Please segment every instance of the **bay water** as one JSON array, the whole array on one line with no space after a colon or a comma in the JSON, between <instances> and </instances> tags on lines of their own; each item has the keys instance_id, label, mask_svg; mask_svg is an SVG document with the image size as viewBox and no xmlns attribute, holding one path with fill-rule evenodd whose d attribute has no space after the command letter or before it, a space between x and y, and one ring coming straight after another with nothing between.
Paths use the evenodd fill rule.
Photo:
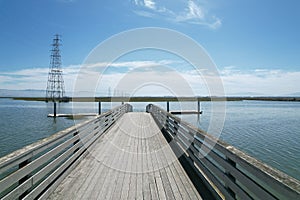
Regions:
<instances>
[{"instance_id":1,"label":"bay water","mask_svg":"<svg viewBox=\"0 0 300 200\"><path fill-rule=\"evenodd\" d=\"M257 101L233 101L231 102L226 102L226 115L224 125L220 139L271 166L278 169L299 180L300 180L300 102ZM49 103L32 101L23 101L4 98L0 100L0 157L19 149L23 147L74 125L75 123L72 119L62 118L50 118L46 116L50 113L53 113L53 104ZM211 107L211 102L201 102L201 109L203 113L198 119L197 115L185 115L179 116L184 120L207 132L209 126L212 114ZM58 106L58 113L98 113L97 103L60 103ZM197 110L197 102L187 102L179 104L175 102L170 102L170 110L180 110L178 109ZM145 111L145 108L148 103L132 103L135 111ZM117 103L102 103L102 110L104 112L119 104ZM154 103L165 109L166 109L166 102ZM75 122L76 123L87 119L87 117Z\"/></svg>"}]
</instances>

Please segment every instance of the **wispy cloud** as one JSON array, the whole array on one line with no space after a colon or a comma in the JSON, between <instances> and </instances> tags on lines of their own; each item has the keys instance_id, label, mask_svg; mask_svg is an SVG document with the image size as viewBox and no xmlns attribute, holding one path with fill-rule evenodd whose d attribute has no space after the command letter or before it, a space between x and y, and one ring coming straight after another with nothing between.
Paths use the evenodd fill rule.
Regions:
<instances>
[{"instance_id":1,"label":"wispy cloud","mask_svg":"<svg viewBox=\"0 0 300 200\"><path fill-rule=\"evenodd\" d=\"M150 0L144 0L144 4L146 8L147 6L147 8L155 10L156 8L156 3L154 1Z\"/></svg>"},{"instance_id":2,"label":"wispy cloud","mask_svg":"<svg viewBox=\"0 0 300 200\"><path fill-rule=\"evenodd\" d=\"M41 67L37 68L31 68L19 70L15 71L3 72L0 71L0 89L12 89L16 90L29 89L45 89L46 87L48 76L48 67ZM73 88L73 84L79 70L80 66L78 65L69 65L71 66L64 67L64 78L66 86L68 90Z\"/></svg>"},{"instance_id":3,"label":"wispy cloud","mask_svg":"<svg viewBox=\"0 0 300 200\"><path fill-rule=\"evenodd\" d=\"M151 95L146 91L154 91L153 95L168 95L165 89L155 86L155 82L175 87L184 96L185 90L182 84L184 80L192 89L196 95L211 95L205 79L211 81L210 84L214 84L215 77L203 71L196 71L191 69L185 70L175 67L181 65L175 61L169 60L163 60L155 61L147 60L145 61L139 60L137 61L132 61L109 63L101 63L89 64L81 74L88 80L81 83L86 84L85 88L96 86L88 85L95 79L98 84L97 94L102 95L106 95L109 88L118 90L127 93L138 83L142 85L146 84L147 90L140 90L138 94ZM271 69L255 69L246 71L234 66L228 66L219 71L225 90L226 95L251 94L274 95L285 95L299 92L300 88L298 82L300 75L300 71L287 71ZM0 89L45 89L47 83L48 67L42 68L23 69L18 71L0 72ZM66 91L72 91L77 80L82 65L71 65L63 68ZM115 69L105 73L101 74L101 70L106 66ZM101 79L98 83L97 81L101 75ZM146 83L151 83L149 87Z\"/></svg>"},{"instance_id":4,"label":"wispy cloud","mask_svg":"<svg viewBox=\"0 0 300 200\"><path fill-rule=\"evenodd\" d=\"M179 15L176 19L179 21L185 21L197 19L202 20L206 19L205 18L205 14L203 8L198 5L193 1L189 0L191 1L188 1L188 5L185 12L184 11L183 15Z\"/></svg>"},{"instance_id":5,"label":"wispy cloud","mask_svg":"<svg viewBox=\"0 0 300 200\"><path fill-rule=\"evenodd\" d=\"M300 76L300 71L289 71L270 69L260 69L250 70L244 71L246 70L241 70L237 67L232 66L225 69L221 71L221 75L223 80L224 85L227 94L237 94L250 93L275 96L278 95L285 95L295 93L300 91L300 86L296 83Z\"/></svg>"},{"instance_id":6,"label":"wispy cloud","mask_svg":"<svg viewBox=\"0 0 300 200\"><path fill-rule=\"evenodd\" d=\"M136 60L134 61L125 61L109 63L109 62L94 63L90 64L85 64L84 67L88 69L91 68L95 68L95 69L99 68L114 67L122 68L126 68L130 70L137 68L146 68L159 66L172 64L176 61L170 60L161 60L157 61L149 60L144 60L138 61L140 60Z\"/></svg>"},{"instance_id":7,"label":"wispy cloud","mask_svg":"<svg viewBox=\"0 0 300 200\"><path fill-rule=\"evenodd\" d=\"M221 19L210 13L208 7L204 1L197 0L177 1L166 2L150 0L134 0L133 2L136 8L135 8L134 12L139 15L145 17L164 19L170 21L177 23L186 23L200 25L208 27L212 29L216 29L220 27L222 23ZM178 9L171 8L173 4L176 4Z\"/></svg>"}]
</instances>

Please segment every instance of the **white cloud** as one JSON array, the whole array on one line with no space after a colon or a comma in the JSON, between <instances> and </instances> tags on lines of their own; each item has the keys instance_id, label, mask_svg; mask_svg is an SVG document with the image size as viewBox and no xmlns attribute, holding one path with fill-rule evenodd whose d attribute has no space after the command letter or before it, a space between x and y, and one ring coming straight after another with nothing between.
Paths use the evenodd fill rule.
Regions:
<instances>
[{"instance_id":1,"label":"white cloud","mask_svg":"<svg viewBox=\"0 0 300 200\"><path fill-rule=\"evenodd\" d=\"M202 21L205 17L205 15L203 9L203 8L196 4L194 1L190 0L188 2L188 8L186 14L183 19L184 20L197 19L201 19Z\"/></svg>"},{"instance_id":2,"label":"white cloud","mask_svg":"<svg viewBox=\"0 0 300 200\"><path fill-rule=\"evenodd\" d=\"M243 71L231 66L231 68L222 70L221 72L224 85L227 94L243 94L252 93L256 94L276 96L277 95L285 95L298 92L300 91L300 87L297 83L300 76L300 71L288 71L268 69L257 69L249 71Z\"/></svg>"},{"instance_id":3,"label":"white cloud","mask_svg":"<svg viewBox=\"0 0 300 200\"><path fill-rule=\"evenodd\" d=\"M134 4L138 6L143 6L147 8L155 10L156 8L156 3L152 0L134 0Z\"/></svg>"},{"instance_id":4,"label":"white cloud","mask_svg":"<svg viewBox=\"0 0 300 200\"><path fill-rule=\"evenodd\" d=\"M151 68L154 66L162 66L159 64L168 63L174 64L170 61L133 61L131 62L122 62L113 64L114 67L133 66L129 71L131 74L118 72L103 75L98 88L98 93L102 95L106 95L109 88L113 89L114 88L119 91L123 91L125 93L130 93L130 91L136 82L155 82L159 83L159 80L164 80L171 84L172 82L174 88L178 88L181 92L180 94L184 95L184 89L182 89L182 82L175 79L176 75L178 75L184 79L192 88L196 95L217 95L215 94L210 94L208 84L213 85L218 77L215 76L208 73L204 70L200 71L201 75L200 78L199 71L191 70L186 71L184 70L176 71L176 68L165 70L161 68ZM287 71L267 69L258 69L249 71L245 71L233 66L231 66L219 71L225 90L226 95L252 94L271 95L285 95L298 92L300 91L300 87L298 85L298 80L300 76L300 71L289 72ZM160 90L153 86L152 89L147 88L148 94L144 90L144 95L170 95L164 93L165 91L162 87ZM124 84L118 85L119 82L126 77L128 79ZM140 70L148 67L152 70ZM154 92L148 92L150 91L156 91Z\"/></svg>"},{"instance_id":5,"label":"white cloud","mask_svg":"<svg viewBox=\"0 0 300 200\"><path fill-rule=\"evenodd\" d=\"M111 63L107 62L94 63L90 64L86 64L83 66L87 69L93 69L91 68L100 69L98 68L104 69L107 67L114 67L127 68L130 70L137 68L146 68L158 66L164 65L168 65L174 63L174 61L172 60L164 60L156 61L148 60L144 60L142 61L133 61L123 62L125 61L119 62L115 62Z\"/></svg>"},{"instance_id":6,"label":"white cloud","mask_svg":"<svg viewBox=\"0 0 300 200\"><path fill-rule=\"evenodd\" d=\"M212 29L216 29L220 27L222 23L220 19L214 15L211 15L207 7L203 2L199 0L177 1L168 2L149 0L135 0L133 4L137 7L137 11L135 8L134 12L139 15L145 17L164 19L168 21L179 23L184 23L195 24L204 26L208 27ZM173 4L177 5L183 9L177 10L171 8Z\"/></svg>"},{"instance_id":7,"label":"white cloud","mask_svg":"<svg viewBox=\"0 0 300 200\"><path fill-rule=\"evenodd\" d=\"M2 72L0 70L0 89L12 89L16 90L29 89L36 89L41 90L46 89L46 87L48 76L48 71L49 71L48 67L42 67L38 68L31 68L19 70L18 71ZM71 65L69 66L64 68L63 75L66 86L69 89L73 87L70 83L73 79L74 80L77 74L79 69L79 65Z\"/></svg>"},{"instance_id":8,"label":"white cloud","mask_svg":"<svg viewBox=\"0 0 300 200\"><path fill-rule=\"evenodd\" d=\"M214 16L212 18L214 22L209 23L206 25L213 29L217 29L218 28L222 25L222 21L218 18Z\"/></svg>"},{"instance_id":9,"label":"white cloud","mask_svg":"<svg viewBox=\"0 0 300 200\"><path fill-rule=\"evenodd\" d=\"M109 87L113 92L114 88L127 94L137 83L142 84L144 82L152 83L170 84L184 95L183 79L188 83L196 95L211 95L204 79L208 80L211 85L215 83L216 77L200 70L201 76L194 70L183 70L170 67L179 64L171 60L161 60L159 61L137 61L117 62L109 65L116 68L116 70L102 75L97 87L98 89L97 94L106 95ZM300 71L289 71L266 69L243 70L237 67L232 66L228 66L219 71L225 89L226 95L252 94L271 95L285 95L300 92L300 87L298 83L300 75ZM17 71L5 72L0 72L0 89L46 89L48 74L48 67L40 68L25 69ZM96 68L106 66L110 63L95 63L97 64L91 65L82 72L83 78L83 89L96 87L91 80L97 82L101 74ZM81 65L71 65L63 68L65 87L67 91L73 91L74 86L80 70ZM147 90L140 90L139 94L151 95L152 94L160 95L165 94L166 90L163 87L155 85L147 86ZM121 84L117 85L123 80L127 80Z\"/></svg>"},{"instance_id":10,"label":"white cloud","mask_svg":"<svg viewBox=\"0 0 300 200\"><path fill-rule=\"evenodd\" d=\"M193 88L191 87L190 80L186 79L179 73L175 71L163 72L150 71L144 72L136 71L132 71L124 75L120 73L116 74L110 74L103 76L99 84L97 91L100 93L104 91L104 95L108 90L108 88L113 88L118 91L132 95L138 94L144 96L148 95L151 96L167 96L171 95L186 96L193 96Z\"/></svg>"},{"instance_id":11,"label":"white cloud","mask_svg":"<svg viewBox=\"0 0 300 200\"><path fill-rule=\"evenodd\" d=\"M144 0L144 3L145 7L152 9L156 9L155 2L151 0Z\"/></svg>"}]
</instances>

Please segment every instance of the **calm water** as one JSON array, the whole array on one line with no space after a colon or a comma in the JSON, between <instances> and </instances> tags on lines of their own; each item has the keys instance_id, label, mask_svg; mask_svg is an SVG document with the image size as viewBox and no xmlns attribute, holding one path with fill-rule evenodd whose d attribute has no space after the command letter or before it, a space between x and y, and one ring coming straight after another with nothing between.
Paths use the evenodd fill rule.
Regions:
<instances>
[{"instance_id":1,"label":"calm water","mask_svg":"<svg viewBox=\"0 0 300 200\"><path fill-rule=\"evenodd\" d=\"M53 104L51 103L28 101L16 101L9 99L0 99L0 157L5 155L43 138L50 136L50 135L74 125L74 121L66 118L57 118L55 119L46 117L49 113L53 113ZM63 103L57 105L57 113L73 113L73 107L75 107L75 113L97 113L98 111L97 105L93 103L78 103L73 106L72 103ZM104 111L113 106L109 103L103 104L103 108Z\"/></svg>"},{"instance_id":2,"label":"calm water","mask_svg":"<svg viewBox=\"0 0 300 200\"><path fill-rule=\"evenodd\" d=\"M226 102L226 118L223 131L220 137L221 139L254 157L300 180L300 102L275 102L253 101L240 101L236 102ZM14 101L10 99L0 99L0 157L59 131L74 125L74 121L69 119L61 118L47 118L47 114L52 112L52 103L38 102ZM76 112L97 113L97 105L93 103L76 103L74 112L71 102L58 105L58 113L69 113ZM210 102L201 102L201 109L204 113L200 118L200 125L195 115L183 116L181 117L195 125L199 125L201 129L207 130L211 115ZM180 106L176 103L170 103L170 110L187 109L196 109L196 103L182 103ZM144 111L147 103L133 103L134 111ZM106 103L102 105L103 110L107 110L117 104ZM164 108L166 108L166 103L158 103Z\"/></svg>"},{"instance_id":3,"label":"calm water","mask_svg":"<svg viewBox=\"0 0 300 200\"><path fill-rule=\"evenodd\" d=\"M226 102L226 115L224 127L220 138L224 141L234 146L252 156L266 163L271 166L280 170L300 180L300 102L276 102L254 101L239 101L235 102ZM210 112L210 103L206 102L201 103L203 114L200 118L200 129L207 130L211 113ZM195 117L187 116L182 117L195 125L197 121Z\"/></svg>"}]
</instances>

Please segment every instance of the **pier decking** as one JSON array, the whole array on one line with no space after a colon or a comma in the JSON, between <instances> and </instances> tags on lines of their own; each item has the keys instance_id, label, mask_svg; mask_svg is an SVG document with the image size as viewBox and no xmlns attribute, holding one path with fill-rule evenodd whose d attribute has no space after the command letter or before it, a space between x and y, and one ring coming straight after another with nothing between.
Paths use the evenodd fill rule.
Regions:
<instances>
[{"instance_id":1,"label":"pier decking","mask_svg":"<svg viewBox=\"0 0 300 200\"><path fill-rule=\"evenodd\" d=\"M80 164L71 172L51 195L49 199L202 199L183 169L158 127L149 113L125 113L118 121L95 145L88 156L82 160Z\"/></svg>"}]
</instances>

